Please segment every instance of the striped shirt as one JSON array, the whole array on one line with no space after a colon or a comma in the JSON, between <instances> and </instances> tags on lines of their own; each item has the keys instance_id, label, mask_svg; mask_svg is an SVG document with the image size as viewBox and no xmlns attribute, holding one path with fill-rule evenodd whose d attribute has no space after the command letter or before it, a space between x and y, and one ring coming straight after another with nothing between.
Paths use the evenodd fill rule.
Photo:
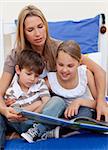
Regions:
<instances>
[{"instance_id":1,"label":"striped shirt","mask_svg":"<svg viewBox=\"0 0 108 150\"><path fill-rule=\"evenodd\" d=\"M45 83L44 79L41 79L41 77L38 81L38 83L32 85L29 89L27 93L24 93L21 88L19 84L18 83L18 77L19 76L15 75L14 79L11 84L7 90L5 95L4 98L6 99L11 98L9 99L14 99L17 101L13 104L11 105L14 106L12 105L17 106L23 106L23 107L31 104L37 101L37 100L41 100L42 97L47 96L50 98L50 94L47 86Z\"/></svg>"}]
</instances>

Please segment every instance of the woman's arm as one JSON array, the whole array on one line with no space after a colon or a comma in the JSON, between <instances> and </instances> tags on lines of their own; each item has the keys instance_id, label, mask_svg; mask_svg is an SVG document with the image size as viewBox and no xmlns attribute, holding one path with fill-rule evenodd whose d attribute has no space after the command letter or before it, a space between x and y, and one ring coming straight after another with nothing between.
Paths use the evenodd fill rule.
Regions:
<instances>
[{"instance_id":1,"label":"woman's arm","mask_svg":"<svg viewBox=\"0 0 108 150\"><path fill-rule=\"evenodd\" d=\"M88 86L92 96L94 99L95 101L97 97L97 95L96 85L95 82L94 77L91 71L87 69L87 78Z\"/></svg>"},{"instance_id":2,"label":"woman's arm","mask_svg":"<svg viewBox=\"0 0 108 150\"><path fill-rule=\"evenodd\" d=\"M18 117L17 113L15 112L13 108L7 107L5 103L3 98L4 94L8 87L11 81L13 76L11 76L13 75L7 72L4 72L1 77L0 80L0 113L5 116L5 117L9 119L13 119Z\"/></svg>"},{"instance_id":3,"label":"woman's arm","mask_svg":"<svg viewBox=\"0 0 108 150\"><path fill-rule=\"evenodd\" d=\"M13 78L15 72L15 68L16 60L17 58L15 49L13 49L9 52L11 53L6 57L5 63L4 61L4 66L2 75L0 79L0 96L2 96L3 97L5 93Z\"/></svg>"},{"instance_id":4,"label":"woman's arm","mask_svg":"<svg viewBox=\"0 0 108 150\"><path fill-rule=\"evenodd\" d=\"M13 77L11 73L5 72L4 72L1 77L0 80L0 92L3 97L5 93L12 80Z\"/></svg>"},{"instance_id":5,"label":"woman's arm","mask_svg":"<svg viewBox=\"0 0 108 150\"><path fill-rule=\"evenodd\" d=\"M97 104L96 108L97 112L97 120L100 120L102 115L106 116L105 117L105 121L107 121L108 123L108 113L104 110L106 110L107 105L105 101L105 96L106 80L106 74L104 70L97 64L89 58L83 55L82 54L82 58L81 63L86 65L89 70L93 73L95 80L97 92L97 99L96 97Z\"/></svg>"},{"instance_id":6,"label":"woman's arm","mask_svg":"<svg viewBox=\"0 0 108 150\"><path fill-rule=\"evenodd\" d=\"M92 72L95 78L96 85L97 91L97 100L102 101L103 101L104 97L105 97L105 93L106 81L106 74L104 70L97 64L89 58L83 55L82 54L82 58L81 63L86 65L88 69Z\"/></svg>"}]
</instances>

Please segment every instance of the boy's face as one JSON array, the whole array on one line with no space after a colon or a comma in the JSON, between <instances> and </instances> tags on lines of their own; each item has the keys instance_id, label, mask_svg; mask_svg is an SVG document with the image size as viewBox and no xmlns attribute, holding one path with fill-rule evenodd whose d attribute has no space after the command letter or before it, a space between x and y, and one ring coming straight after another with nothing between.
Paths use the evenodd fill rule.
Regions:
<instances>
[{"instance_id":1,"label":"boy's face","mask_svg":"<svg viewBox=\"0 0 108 150\"><path fill-rule=\"evenodd\" d=\"M36 74L35 72L28 70L30 69L24 68L20 70L18 64L16 67L16 72L19 76L19 83L22 89L29 89L33 84L37 83L39 78L39 74Z\"/></svg>"},{"instance_id":2,"label":"boy's face","mask_svg":"<svg viewBox=\"0 0 108 150\"><path fill-rule=\"evenodd\" d=\"M70 81L76 76L77 72L77 67L79 66L79 62L74 58L72 57L68 54L63 51L60 51L58 55L56 64L57 74L60 80L61 79L63 81Z\"/></svg>"}]
</instances>

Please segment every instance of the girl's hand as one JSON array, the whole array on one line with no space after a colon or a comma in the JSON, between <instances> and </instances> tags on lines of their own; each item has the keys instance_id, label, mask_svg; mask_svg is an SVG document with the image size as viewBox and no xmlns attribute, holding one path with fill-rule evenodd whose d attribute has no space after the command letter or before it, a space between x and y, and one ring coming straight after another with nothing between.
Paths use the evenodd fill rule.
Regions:
<instances>
[{"instance_id":1,"label":"girl's hand","mask_svg":"<svg viewBox=\"0 0 108 150\"><path fill-rule=\"evenodd\" d=\"M71 118L73 116L78 114L78 112L80 105L80 99L75 99L75 100L71 102L71 103L66 109L64 113L65 118Z\"/></svg>"},{"instance_id":2,"label":"girl's hand","mask_svg":"<svg viewBox=\"0 0 108 150\"><path fill-rule=\"evenodd\" d=\"M6 106L8 106L8 107L12 105L12 104L16 102L16 100L14 99L6 99L5 102Z\"/></svg>"}]
</instances>

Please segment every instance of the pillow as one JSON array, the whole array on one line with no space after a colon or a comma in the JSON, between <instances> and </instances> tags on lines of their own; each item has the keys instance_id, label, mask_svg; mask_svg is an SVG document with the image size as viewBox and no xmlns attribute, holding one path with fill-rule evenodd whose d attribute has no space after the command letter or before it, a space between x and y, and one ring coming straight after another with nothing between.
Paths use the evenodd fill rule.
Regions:
<instances>
[{"instance_id":1,"label":"pillow","mask_svg":"<svg viewBox=\"0 0 108 150\"><path fill-rule=\"evenodd\" d=\"M81 51L83 54L97 52L98 50L98 43L99 27L99 23L100 15L97 16L93 18L85 19L78 21L71 21L73 20L67 21L62 21L52 22L48 22L49 30L50 35L54 38L62 40L74 40L79 43L80 47L81 47Z\"/></svg>"}]
</instances>

